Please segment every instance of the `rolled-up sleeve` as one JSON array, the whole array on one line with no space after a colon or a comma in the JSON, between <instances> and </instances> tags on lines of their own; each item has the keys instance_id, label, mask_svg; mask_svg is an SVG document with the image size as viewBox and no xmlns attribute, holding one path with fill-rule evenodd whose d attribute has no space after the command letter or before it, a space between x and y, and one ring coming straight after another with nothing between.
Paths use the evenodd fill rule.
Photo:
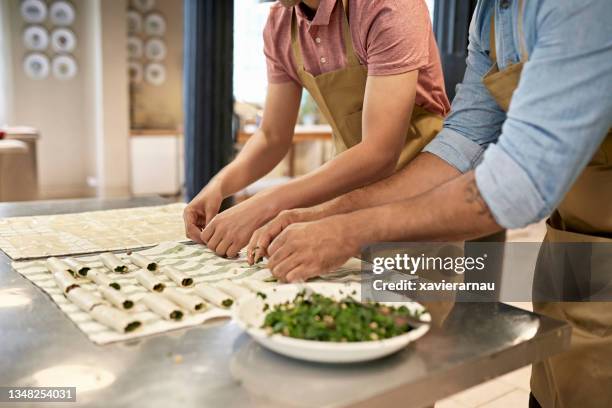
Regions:
<instances>
[{"instance_id":1,"label":"rolled-up sleeve","mask_svg":"<svg viewBox=\"0 0 612 408\"><path fill-rule=\"evenodd\" d=\"M482 162L476 169L476 182L481 194L498 223L505 228L519 228L544 218L558 205L601 144L612 123L612 27L609 23L612 18L612 9L607 2L561 0L545 2L537 17L537 42L523 70L519 87L515 91L508 114L497 143L486 150Z\"/></svg>"},{"instance_id":2,"label":"rolled-up sleeve","mask_svg":"<svg viewBox=\"0 0 612 408\"><path fill-rule=\"evenodd\" d=\"M499 137L506 114L497 104L482 83L483 76L490 70L492 63L488 55L488 24L483 27L484 22L489 21L490 9L484 7L479 3L470 25L467 65L463 81L457 87L450 113L445 120L442 131L425 147L424 151L434 154L447 162L463 173L473 169L481 160L485 149ZM487 46L481 44L481 37Z\"/></svg>"}]
</instances>

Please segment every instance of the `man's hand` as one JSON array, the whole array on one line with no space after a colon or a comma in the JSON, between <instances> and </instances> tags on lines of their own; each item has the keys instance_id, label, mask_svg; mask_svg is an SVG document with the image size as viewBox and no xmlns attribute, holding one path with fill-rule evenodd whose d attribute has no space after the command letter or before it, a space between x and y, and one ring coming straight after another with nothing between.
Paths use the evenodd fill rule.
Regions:
<instances>
[{"instance_id":1,"label":"man's hand","mask_svg":"<svg viewBox=\"0 0 612 408\"><path fill-rule=\"evenodd\" d=\"M331 272L345 263L350 257L358 254L361 246L361 242L351 236L350 230L342 220L346 216L334 216L317 221L304 223L295 223L288 226L277 236L269 247L268 251L270 255L268 266L274 276L280 280L286 282L306 281L307 279Z\"/></svg>"},{"instance_id":2,"label":"man's hand","mask_svg":"<svg viewBox=\"0 0 612 408\"><path fill-rule=\"evenodd\" d=\"M269 255L267 251L270 244L283 230L293 223L313 221L323 218L320 213L316 208L299 208L301 209L284 210L275 218L254 232L247 247L247 260L250 265L259 262L260 259Z\"/></svg>"},{"instance_id":3,"label":"man's hand","mask_svg":"<svg viewBox=\"0 0 612 408\"><path fill-rule=\"evenodd\" d=\"M208 223L200 235L201 241L206 244L208 248L214 251L218 256L236 257L241 249L246 246L254 231L274 217L278 212L274 206L274 196L265 192L263 194L259 194L215 216L210 223Z\"/></svg>"},{"instance_id":4,"label":"man's hand","mask_svg":"<svg viewBox=\"0 0 612 408\"><path fill-rule=\"evenodd\" d=\"M199 243L203 243L200 236L202 230L217 214L221 205L223 198L220 188L213 182L204 188L186 207L183 214L185 226L186 236L195 242Z\"/></svg>"}]
</instances>

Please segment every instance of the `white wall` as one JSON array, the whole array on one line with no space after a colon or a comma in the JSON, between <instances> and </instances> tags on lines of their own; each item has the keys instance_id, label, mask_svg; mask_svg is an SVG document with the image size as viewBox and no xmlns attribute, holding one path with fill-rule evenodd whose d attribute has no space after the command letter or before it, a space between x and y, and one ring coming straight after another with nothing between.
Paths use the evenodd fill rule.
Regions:
<instances>
[{"instance_id":1,"label":"white wall","mask_svg":"<svg viewBox=\"0 0 612 408\"><path fill-rule=\"evenodd\" d=\"M5 1L0 1L0 127L10 122L12 118L12 111L10 102L12 98L12 84L10 80L12 64L11 55L11 37L9 19L9 3Z\"/></svg>"}]
</instances>

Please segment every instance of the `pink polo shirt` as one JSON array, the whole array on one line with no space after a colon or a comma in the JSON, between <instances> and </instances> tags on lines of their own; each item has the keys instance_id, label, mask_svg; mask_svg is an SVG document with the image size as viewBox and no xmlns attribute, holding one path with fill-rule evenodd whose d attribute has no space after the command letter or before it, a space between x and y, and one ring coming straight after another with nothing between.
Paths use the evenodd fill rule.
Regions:
<instances>
[{"instance_id":1,"label":"pink polo shirt","mask_svg":"<svg viewBox=\"0 0 612 408\"><path fill-rule=\"evenodd\" d=\"M353 41L358 58L368 69L368 75L379 76L399 74L415 70L419 71L415 103L431 112L445 116L450 108L445 91L441 64L428 10L424 0L349 0L349 22ZM343 68L347 63L342 34L342 0L321 0L315 15L310 22L300 6L296 6L300 45L303 53L305 69L314 76ZM291 21L292 11L277 3L272 5L264 33L264 50L267 60L268 79L271 84L293 81L301 85L294 64L291 47Z\"/></svg>"}]
</instances>

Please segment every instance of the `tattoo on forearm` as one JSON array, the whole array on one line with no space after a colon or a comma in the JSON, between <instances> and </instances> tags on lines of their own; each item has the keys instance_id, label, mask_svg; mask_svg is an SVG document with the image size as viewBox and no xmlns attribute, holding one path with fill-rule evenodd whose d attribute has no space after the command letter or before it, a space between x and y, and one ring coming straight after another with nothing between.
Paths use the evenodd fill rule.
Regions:
<instances>
[{"instance_id":1,"label":"tattoo on forearm","mask_svg":"<svg viewBox=\"0 0 612 408\"><path fill-rule=\"evenodd\" d=\"M470 204L474 204L477 208L477 214L481 216L487 216L492 221L493 217L486 203L482 197L477 186L474 175L472 173L468 178L465 189L466 195L466 202Z\"/></svg>"}]
</instances>

